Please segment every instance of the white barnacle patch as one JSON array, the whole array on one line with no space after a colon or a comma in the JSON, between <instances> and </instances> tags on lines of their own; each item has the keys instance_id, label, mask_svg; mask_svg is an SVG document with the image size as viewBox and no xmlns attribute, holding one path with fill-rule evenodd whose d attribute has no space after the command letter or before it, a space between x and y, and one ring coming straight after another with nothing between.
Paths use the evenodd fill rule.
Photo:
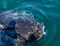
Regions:
<instances>
[{"instance_id":1,"label":"white barnacle patch","mask_svg":"<svg viewBox=\"0 0 60 46\"><path fill-rule=\"evenodd\" d=\"M44 36L46 33L47 32L43 32Z\"/></svg>"},{"instance_id":2,"label":"white barnacle patch","mask_svg":"<svg viewBox=\"0 0 60 46\"><path fill-rule=\"evenodd\" d=\"M18 13L14 13L15 16L19 14Z\"/></svg>"},{"instance_id":3,"label":"white barnacle patch","mask_svg":"<svg viewBox=\"0 0 60 46\"><path fill-rule=\"evenodd\" d=\"M43 33L45 36L46 32L44 31L45 27L44 25L43 27L42 31L43 29Z\"/></svg>"},{"instance_id":4,"label":"white barnacle patch","mask_svg":"<svg viewBox=\"0 0 60 46\"><path fill-rule=\"evenodd\" d=\"M11 15L16 16L19 14L16 12L15 13L11 13Z\"/></svg>"},{"instance_id":5,"label":"white barnacle patch","mask_svg":"<svg viewBox=\"0 0 60 46\"><path fill-rule=\"evenodd\" d=\"M1 23L0 25L0 29L3 29L4 27Z\"/></svg>"}]
</instances>

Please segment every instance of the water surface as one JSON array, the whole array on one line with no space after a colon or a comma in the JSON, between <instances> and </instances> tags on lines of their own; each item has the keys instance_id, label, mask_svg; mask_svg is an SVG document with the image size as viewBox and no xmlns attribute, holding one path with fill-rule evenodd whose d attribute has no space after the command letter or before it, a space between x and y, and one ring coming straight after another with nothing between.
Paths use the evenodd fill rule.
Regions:
<instances>
[{"instance_id":1,"label":"water surface","mask_svg":"<svg viewBox=\"0 0 60 46\"><path fill-rule=\"evenodd\" d=\"M24 11L32 15L30 16L33 17L36 21L41 22L43 22L45 26L45 29L46 35L45 35L39 40L29 44L29 46L60 46L60 35L59 37L60 33L60 0L29 0L31 1L27 0L0 0L0 14L6 11L12 10L17 11L23 12Z\"/></svg>"}]
</instances>

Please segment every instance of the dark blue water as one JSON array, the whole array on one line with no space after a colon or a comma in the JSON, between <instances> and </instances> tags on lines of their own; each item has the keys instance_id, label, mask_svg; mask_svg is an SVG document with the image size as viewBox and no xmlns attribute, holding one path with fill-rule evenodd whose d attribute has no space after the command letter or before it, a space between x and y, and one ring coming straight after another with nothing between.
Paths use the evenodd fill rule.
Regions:
<instances>
[{"instance_id":1,"label":"dark blue water","mask_svg":"<svg viewBox=\"0 0 60 46\"><path fill-rule=\"evenodd\" d=\"M36 21L41 22L43 22L45 25L45 29L46 35L45 35L39 40L29 44L29 46L60 46L60 0L29 0L31 1L27 0L0 0L0 13L2 13L6 11L12 10L17 11L24 12L24 11L32 15L29 17L33 17Z\"/></svg>"}]
</instances>

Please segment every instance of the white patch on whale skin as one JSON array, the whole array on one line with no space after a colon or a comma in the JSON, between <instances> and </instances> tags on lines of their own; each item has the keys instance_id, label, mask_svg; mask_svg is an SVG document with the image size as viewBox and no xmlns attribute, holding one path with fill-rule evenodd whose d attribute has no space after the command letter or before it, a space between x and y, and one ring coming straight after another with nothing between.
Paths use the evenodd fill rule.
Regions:
<instances>
[{"instance_id":1,"label":"white patch on whale skin","mask_svg":"<svg viewBox=\"0 0 60 46\"><path fill-rule=\"evenodd\" d=\"M45 35L47 33L44 31L45 27L44 25L42 31L43 29L43 35Z\"/></svg>"},{"instance_id":2,"label":"white patch on whale skin","mask_svg":"<svg viewBox=\"0 0 60 46\"><path fill-rule=\"evenodd\" d=\"M46 33L47 32L43 32L44 36Z\"/></svg>"},{"instance_id":3,"label":"white patch on whale skin","mask_svg":"<svg viewBox=\"0 0 60 46\"><path fill-rule=\"evenodd\" d=\"M4 27L1 23L0 25L0 29L3 29Z\"/></svg>"}]
</instances>

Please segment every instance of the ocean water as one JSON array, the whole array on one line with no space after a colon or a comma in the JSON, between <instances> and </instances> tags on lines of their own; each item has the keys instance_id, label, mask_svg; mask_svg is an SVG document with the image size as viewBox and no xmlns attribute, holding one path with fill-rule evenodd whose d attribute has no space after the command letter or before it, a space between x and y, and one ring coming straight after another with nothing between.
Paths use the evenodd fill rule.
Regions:
<instances>
[{"instance_id":1,"label":"ocean water","mask_svg":"<svg viewBox=\"0 0 60 46\"><path fill-rule=\"evenodd\" d=\"M33 17L36 21L41 22L43 22L45 26L45 30L46 34L39 40L29 44L29 46L60 46L60 0L0 0L0 14L4 12L6 12L11 10L20 11L21 12L22 11L23 12L25 11L33 16L30 17Z\"/></svg>"}]
</instances>

